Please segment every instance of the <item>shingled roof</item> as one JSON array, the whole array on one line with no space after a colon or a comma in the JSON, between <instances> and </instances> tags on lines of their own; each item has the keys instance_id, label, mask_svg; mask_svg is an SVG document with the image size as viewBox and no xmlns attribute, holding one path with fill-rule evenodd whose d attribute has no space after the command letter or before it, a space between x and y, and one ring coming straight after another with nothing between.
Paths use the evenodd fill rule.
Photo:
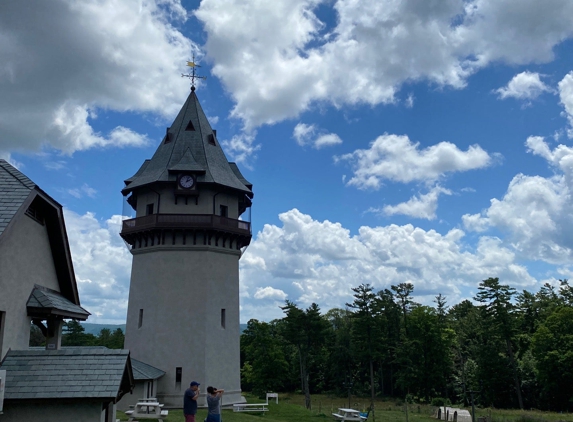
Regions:
<instances>
[{"instance_id":1,"label":"shingled roof","mask_svg":"<svg viewBox=\"0 0 573 422\"><path fill-rule=\"evenodd\" d=\"M118 350L95 348L75 348L77 349L9 351L0 365L0 369L6 370L5 399L46 399L97 398L112 399L116 402L125 394L133 390L134 384L130 359L128 350Z\"/></svg>"},{"instance_id":2,"label":"shingled roof","mask_svg":"<svg viewBox=\"0 0 573 422\"><path fill-rule=\"evenodd\" d=\"M31 180L6 161L0 158L0 235L1 235L19 209L29 196L31 192L36 186Z\"/></svg>"},{"instance_id":3,"label":"shingled roof","mask_svg":"<svg viewBox=\"0 0 573 422\"><path fill-rule=\"evenodd\" d=\"M73 318L82 320L86 320L90 314L90 313L83 308L71 302L58 292L42 286L35 285L26 305L27 307L28 315L34 317L46 317L50 315L57 315L68 318Z\"/></svg>"},{"instance_id":4,"label":"shingled roof","mask_svg":"<svg viewBox=\"0 0 573 422\"><path fill-rule=\"evenodd\" d=\"M225 155L202 109L195 92L192 91L152 158L145 161L136 174L125 181L126 186L121 192L127 196L133 189L158 182L176 182L176 172L192 172L197 174L197 184L208 183L214 183L234 190L241 191L252 197L251 184L246 185L244 179L237 168L232 168Z\"/></svg>"},{"instance_id":5,"label":"shingled roof","mask_svg":"<svg viewBox=\"0 0 573 422\"><path fill-rule=\"evenodd\" d=\"M165 375L165 371L163 371L150 365L135 359L131 359L134 380L154 380L161 377Z\"/></svg>"}]
</instances>

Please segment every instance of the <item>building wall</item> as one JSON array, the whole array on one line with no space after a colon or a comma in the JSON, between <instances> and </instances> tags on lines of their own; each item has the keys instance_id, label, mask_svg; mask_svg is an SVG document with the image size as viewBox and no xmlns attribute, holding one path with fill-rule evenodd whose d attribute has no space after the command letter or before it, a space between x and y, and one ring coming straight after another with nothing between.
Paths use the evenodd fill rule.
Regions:
<instances>
[{"instance_id":1,"label":"building wall","mask_svg":"<svg viewBox=\"0 0 573 422\"><path fill-rule=\"evenodd\" d=\"M125 394L117 404L117 409L121 411L129 410L129 405L134 405L138 402L143 398L147 398L147 386L150 381L135 381L135 385L132 393ZM155 379L154 388L157 382ZM133 353L130 354L133 355Z\"/></svg>"},{"instance_id":2,"label":"building wall","mask_svg":"<svg viewBox=\"0 0 573 422\"><path fill-rule=\"evenodd\" d=\"M59 287L46 227L26 215L22 215L8 231L3 233L0 242L0 297L0 312L4 312L3 325L4 323L3 338L0 338L0 359L6 354L9 348L16 350L27 349L29 345L30 319L27 315L26 304L35 283L58 291Z\"/></svg>"},{"instance_id":3,"label":"building wall","mask_svg":"<svg viewBox=\"0 0 573 422\"><path fill-rule=\"evenodd\" d=\"M153 191L143 188L137 195L137 208L136 213L137 217L146 216L147 204L154 204L154 213L158 213L158 200L159 202L159 213L164 214L213 214L213 207L215 207L215 215L219 215L220 209L220 205L224 205L228 207L228 217L234 219L238 219L238 194L218 193L213 190L207 188L201 187L199 197L188 196L187 205L183 197L178 198L177 205L175 202L175 181L173 185L162 188L158 187Z\"/></svg>"},{"instance_id":4,"label":"building wall","mask_svg":"<svg viewBox=\"0 0 573 422\"><path fill-rule=\"evenodd\" d=\"M46 401L38 402L31 400L12 400L5 402L4 413L0 417L1 422L60 422L64 421L77 422L105 422L101 402L87 401L71 401L55 400L55 403Z\"/></svg>"},{"instance_id":5,"label":"building wall","mask_svg":"<svg viewBox=\"0 0 573 422\"><path fill-rule=\"evenodd\" d=\"M159 246L134 251L126 331L125 347L130 350L132 357L163 370L167 373L157 381L157 398L167 406L182 407L184 391L192 380L200 381L203 397L208 385L225 388L225 403L240 401L239 298L239 271L238 267L239 251L206 246L184 246L175 247ZM181 384L176 384L176 371L178 367L182 368ZM225 309L225 328L221 324L221 309ZM140 309L143 313L140 326Z\"/></svg>"}]
</instances>

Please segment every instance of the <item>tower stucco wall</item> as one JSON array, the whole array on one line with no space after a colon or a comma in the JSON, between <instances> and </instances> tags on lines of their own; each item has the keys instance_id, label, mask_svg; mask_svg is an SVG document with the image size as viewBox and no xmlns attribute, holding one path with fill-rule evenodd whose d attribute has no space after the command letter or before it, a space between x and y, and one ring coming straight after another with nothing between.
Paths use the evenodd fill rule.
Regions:
<instances>
[{"instance_id":1,"label":"tower stucco wall","mask_svg":"<svg viewBox=\"0 0 573 422\"><path fill-rule=\"evenodd\" d=\"M132 357L166 371L166 375L158 379L157 396L167 406L181 407L183 393L192 380L200 381L203 394L208 384L226 389L225 402L240 402L239 293L239 272L238 267L239 251L206 246L188 247L163 245L134 251L126 331L125 347L130 349ZM176 382L176 368L182 368L181 383ZM224 321L222 321L222 308L224 311ZM204 402L204 393L199 403Z\"/></svg>"}]
</instances>

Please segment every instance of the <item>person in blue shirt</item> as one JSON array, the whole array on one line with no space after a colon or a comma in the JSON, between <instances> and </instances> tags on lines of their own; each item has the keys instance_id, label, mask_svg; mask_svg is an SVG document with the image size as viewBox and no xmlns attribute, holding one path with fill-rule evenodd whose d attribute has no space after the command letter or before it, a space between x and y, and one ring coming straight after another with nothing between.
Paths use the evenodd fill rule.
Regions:
<instances>
[{"instance_id":1,"label":"person in blue shirt","mask_svg":"<svg viewBox=\"0 0 573 422\"><path fill-rule=\"evenodd\" d=\"M222 394L223 396L224 390L222 389L218 389L211 386L207 387L207 397L208 413L207 417L206 422L221 422L220 409L220 401Z\"/></svg>"},{"instance_id":2,"label":"person in blue shirt","mask_svg":"<svg viewBox=\"0 0 573 422\"><path fill-rule=\"evenodd\" d=\"M197 412L197 400L199 396L200 391L199 387L200 385L197 381L192 381L189 388L185 391L184 398L184 406L183 411L185 418L185 422L195 422L195 416Z\"/></svg>"}]
</instances>

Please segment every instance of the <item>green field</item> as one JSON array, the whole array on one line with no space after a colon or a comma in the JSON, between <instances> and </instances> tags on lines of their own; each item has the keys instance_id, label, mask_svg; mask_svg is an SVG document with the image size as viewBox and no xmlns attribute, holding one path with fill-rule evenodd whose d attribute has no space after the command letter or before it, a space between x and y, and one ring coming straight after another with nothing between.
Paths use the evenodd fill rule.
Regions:
<instances>
[{"instance_id":1,"label":"green field","mask_svg":"<svg viewBox=\"0 0 573 422\"><path fill-rule=\"evenodd\" d=\"M222 422L309 422L332 421L336 420L330 415L342 407L348 407L348 399L332 397L325 395L313 395L312 400L312 409L307 411L304 407L304 396L286 393L279 395L279 405L270 400L268 407L269 411L264 415L260 414L238 413L224 409L222 415ZM489 409L476 409L476 417L488 417L488 422L556 422L560 421L573 422L573 414L532 411ZM376 422L406 422L406 416L405 407L393 401L378 400L376 404ZM432 417L436 408L426 405L410 404L408 408L408 422L434 422L437 420ZM184 420L182 410L170 410L165 422L180 422ZM350 403L352 408L363 411L368 405L368 399L351 398ZM203 422L207 413L207 409L199 409L196 419L197 422ZM259 403L265 401L246 394L247 402L252 403ZM117 417L124 422L128 419L123 412L118 412ZM372 416L367 421L372 422Z\"/></svg>"}]
</instances>

